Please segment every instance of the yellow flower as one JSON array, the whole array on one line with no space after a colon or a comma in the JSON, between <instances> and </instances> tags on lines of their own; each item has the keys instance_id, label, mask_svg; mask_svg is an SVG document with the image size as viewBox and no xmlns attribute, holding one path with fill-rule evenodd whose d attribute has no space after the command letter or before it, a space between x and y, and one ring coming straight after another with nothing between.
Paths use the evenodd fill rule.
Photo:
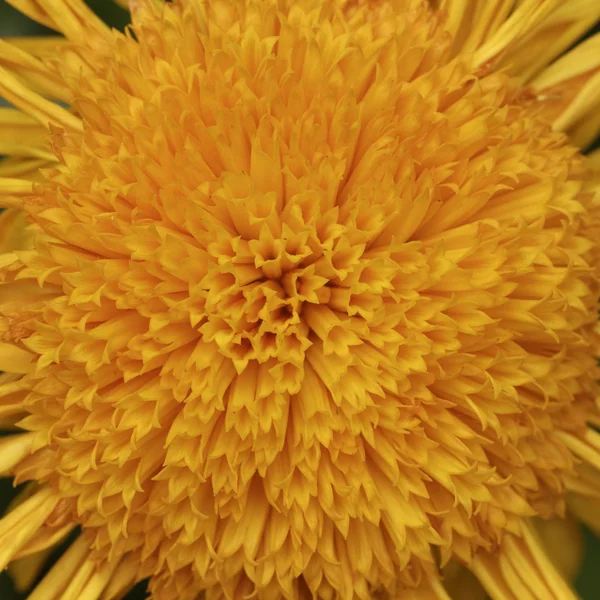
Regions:
<instances>
[{"instance_id":1,"label":"yellow flower","mask_svg":"<svg viewBox=\"0 0 600 600\"><path fill-rule=\"evenodd\" d=\"M146 577L154 600L210 598L468 600L476 597L479 584L460 575L467 568L495 600L568 600L576 597L568 582L577 562L554 549L571 536L566 509L599 529L600 447L596 354L599 286L600 178L580 154L600 130L600 36L572 46L600 17L600 3L587 0L208 0L130 0L134 28L124 34L109 30L80 0L8 0L22 12L63 35L41 40L6 40L0 43L0 93L12 106L0 110L0 189L2 248L0 259L0 419L13 433L0 439L0 471L30 485L0 522L0 569L14 561L21 586L29 585L22 569L37 569L46 553L79 524L83 532L32 592L30 600L111 600Z\"/></svg>"}]
</instances>

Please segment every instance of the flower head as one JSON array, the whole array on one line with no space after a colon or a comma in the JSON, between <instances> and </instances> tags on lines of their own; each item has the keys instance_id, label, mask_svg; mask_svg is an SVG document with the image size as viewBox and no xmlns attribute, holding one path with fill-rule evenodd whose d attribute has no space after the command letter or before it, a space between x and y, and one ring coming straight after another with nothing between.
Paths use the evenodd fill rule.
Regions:
<instances>
[{"instance_id":1,"label":"flower head","mask_svg":"<svg viewBox=\"0 0 600 600\"><path fill-rule=\"evenodd\" d=\"M580 497L599 495L600 442L595 359L598 286L599 183L562 130L584 146L599 127L584 128L589 111L600 102L596 37L544 68L600 16L600 10L580 1L577 18L553 0L477 2L469 15L464 2L411 0L191 0L130 2L134 25L126 34L110 31L78 0L11 0L25 13L65 34L43 44L2 43L0 91L15 108L1 109L0 122L13 129L0 186L5 252L0 257L0 368L0 413L25 431L0 440L1 469L35 485L0 523L0 564L50 548L78 523L83 533L34 592L34 597L114 598L145 577L155 600L214 598L449 598L439 571L451 560L470 568L494 599L534 596L558 600L575 597L543 549L537 518L563 516L568 491Z\"/></svg>"}]
</instances>

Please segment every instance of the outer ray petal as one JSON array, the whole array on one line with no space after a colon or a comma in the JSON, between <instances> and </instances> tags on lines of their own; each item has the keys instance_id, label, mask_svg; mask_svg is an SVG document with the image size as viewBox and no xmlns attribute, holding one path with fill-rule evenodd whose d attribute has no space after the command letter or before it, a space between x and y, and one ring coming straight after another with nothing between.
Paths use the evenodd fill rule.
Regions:
<instances>
[{"instance_id":1,"label":"outer ray petal","mask_svg":"<svg viewBox=\"0 0 600 600\"><path fill-rule=\"evenodd\" d=\"M478 554L473 561L472 570L479 579L493 600L534 600L541 598L548 600L576 600L576 595L558 572L544 552L542 543L537 534L530 525L524 525L522 537L507 535L498 551L491 554Z\"/></svg>"},{"instance_id":2,"label":"outer ray petal","mask_svg":"<svg viewBox=\"0 0 600 600\"><path fill-rule=\"evenodd\" d=\"M451 600L451 598L439 580L435 578L430 578L428 582L418 588L402 591L400 595L404 600Z\"/></svg>"},{"instance_id":3,"label":"outer ray petal","mask_svg":"<svg viewBox=\"0 0 600 600\"><path fill-rule=\"evenodd\" d=\"M562 0L522 0L521 2L513 0L505 0L498 2L467 2L463 0L447 0L440 3L439 8L449 12L449 31L454 34L456 41L454 47L454 54L476 52L476 59L479 64L492 62L496 65L517 47L521 41L543 24L560 4Z\"/></svg>"},{"instance_id":4,"label":"outer ray petal","mask_svg":"<svg viewBox=\"0 0 600 600\"><path fill-rule=\"evenodd\" d=\"M441 0L434 2L434 6L447 14L447 30L454 36L453 51L454 55L460 52L471 52L478 48L483 42L496 32L506 19L515 5L517 0L500 0L496 2L488 2L484 0Z\"/></svg>"},{"instance_id":5,"label":"outer ray petal","mask_svg":"<svg viewBox=\"0 0 600 600\"><path fill-rule=\"evenodd\" d=\"M0 67L0 94L14 106L22 110L37 120L43 125L47 126L51 123L69 130L81 131L82 127L81 120L63 107L42 97L34 92L25 85L7 69Z\"/></svg>"},{"instance_id":6,"label":"outer ray petal","mask_svg":"<svg viewBox=\"0 0 600 600\"><path fill-rule=\"evenodd\" d=\"M453 53L467 53L479 50L478 56L481 63L494 59L496 67L506 68L524 84L528 81L587 32L600 18L600 4L586 0L559 1L555 0L501 0L494 2L483 0L439 0L433 5L447 14L447 28L454 37Z\"/></svg>"},{"instance_id":7,"label":"outer ray petal","mask_svg":"<svg viewBox=\"0 0 600 600\"><path fill-rule=\"evenodd\" d=\"M22 433L13 435L0 437L0 477L10 476L12 468L20 461L31 453L32 444L35 434Z\"/></svg>"},{"instance_id":8,"label":"outer ray petal","mask_svg":"<svg viewBox=\"0 0 600 600\"><path fill-rule=\"evenodd\" d=\"M577 456L596 469L600 471L600 434L589 427L584 435L580 436L567 432L558 432L554 435L566 445L573 454Z\"/></svg>"},{"instance_id":9,"label":"outer ray petal","mask_svg":"<svg viewBox=\"0 0 600 600\"><path fill-rule=\"evenodd\" d=\"M70 92L57 72L46 66L42 61L23 50L5 40L0 40L0 64L16 76L33 90L46 97L62 100L67 100L70 96Z\"/></svg>"},{"instance_id":10,"label":"outer ray petal","mask_svg":"<svg viewBox=\"0 0 600 600\"><path fill-rule=\"evenodd\" d=\"M600 149L598 149L588 154L587 159L587 166L595 175L598 180L599 188L600 190Z\"/></svg>"},{"instance_id":11,"label":"outer ray petal","mask_svg":"<svg viewBox=\"0 0 600 600\"><path fill-rule=\"evenodd\" d=\"M4 211L0 215L0 254L24 249L29 246L32 237L26 232L25 227L24 213L13 209Z\"/></svg>"},{"instance_id":12,"label":"outer ray petal","mask_svg":"<svg viewBox=\"0 0 600 600\"><path fill-rule=\"evenodd\" d=\"M597 34L574 48L537 76L531 83L533 88L546 105L546 112L556 130L568 132L580 147L585 147L594 141L600 132L600 34Z\"/></svg>"},{"instance_id":13,"label":"outer ray petal","mask_svg":"<svg viewBox=\"0 0 600 600\"><path fill-rule=\"evenodd\" d=\"M571 513L593 531L596 535L600 536L600 498L596 498L579 494L571 494L568 499L568 506Z\"/></svg>"},{"instance_id":14,"label":"outer ray petal","mask_svg":"<svg viewBox=\"0 0 600 600\"><path fill-rule=\"evenodd\" d=\"M40 37L32 36L26 37L11 37L6 40L12 45L19 49L28 53L32 56L41 59L53 59L57 58L59 50L70 44L68 40L61 36L42 36Z\"/></svg>"},{"instance_id":15,"label":"outer ray petal","mask_svg":"<svg viewBox=\"0 0 600 600\"><path fill-rule=\"evenodd\" d=\"M444 569L444 582L450 596L454 600L486 600L488 596L479 581L469 569L457 563L455 563L452 569L447 572Z\"/></svg>"},{"instance_id":16,"label":"outer ray petal","mask_svg":"<svg viewBox=\"0 0 600 600\"><path fill-rule=\"evenodd\" d=\"M31 182L39 182L45 179L40 170L53 166L56 162L55 158L51 161L46 158L26 158L18 156L14 156L0 160L0 179L22 179ZM46 153L42 150L42 154Z\"/></svg>"},{"instance_id":17,"label":"outer ray petal","mask_svg":"<svg viewBox=\"0 0 600 600\"><path fill-rule=\"evenodd\" d=\"M51 554L56 548L49 548L44 551L21 558L14 561L9 565L7 570L14 584L15 589L22 594L29 591L43 570Z\"/></svg>"},{"instance_id":18,"label":"outer ray petal","mask_svg":"<svg viewBox=\"0 0 600 600\"><path fill-rule=\"evenodd\" d=\"M102 600L119 600L125 596L135 585L136 577L139 566L134 556L128 555L120 562L104 592Z\"/></svg>"},{"instance_id":19,"label":"outer ray petal","mask_svg":"<svg viewBox=\"0 0 600 600\"><path fill-rule=\"evenodd\" d=\"M18 347L12 344L4 343L0 343L0 369L7 372L14 373L24 374L32 371L33 365L34 355L29 352Z\"/></svg>"},{"instance_id":20,"label":"outer ray petal","mask_svg":"<svg viewBox=\"0 0 600 600\"><path fill-rule=\"evenodd\" d=\"M525 33L516 46L505 55L498 66L508 68L511 73L517 76L521 83L525 84L544 69L557 57L570 47L595 25L600 18L600 3L583 0L569 0L560 3L543 19L537 23Z\"/></svg>"},{"instance_id":21,"label":"outer ray petal","mask_svg":"<svg viewBox=\"0 0 600 600\"><path fill-rule=\"evenodd\" d=\"M524 85L530 83L540 101L546 105L546 113L553 123L556 130L568 132L576 145L585 148L595 139L600 131L600 34L578 45L554 63L550 64L600 20L600 3L587 0L573 0L566 2L555 0L506 0L499 2L467 2L463 0L441 0L439 8L448 12L447 28L455 36L454 49L455 54L475 52L476 61L487 69L504 69L519 80Z\"/></svg>"},{"instance_id":22,"label":"outer ray petal","mask_svg":"<svg viewBox=\"0 0 600 600\"><path fill-rule=\"evenodd\" d=\"M28 180L2 177L0 180L0 206L7 208L22 208L25 197L30 196L33 192L33 183Z\"/></svg>"},{"instance_id":23,"label":"outer ray petal","mask_svg":"<svg viewBox=\"0 0 600 600\"><path fill-rule=\"evenodd\" d=\"M17 506L0 520L0 566L3 570L18 554L21 549L39 532L45 522L51 515L58 503L58 498L47 488L42 488L36 492Z\"/></svg>"},{"instance_id":24,"label":"outer ray petal","mask_svg":"<svg viewBox=\"0 0 600 600\"><path fill-rule=\"evenodd\" d=\"M572 581L578 573L584 553L584 547L580 525L570 515L563 518L556 518L548 520L535 519L533 525L542 542L548 556L559 571L567 581Z\"/></svg>"},{"instance_id":25,"label":"outer ray petal","mask_svg":"<svg viewBox=\"0 0 600 600\"><path fill-rule=\"evenodd\" d=\"M18 10L32 19L50 28L62 33L71 40L83 42L94 34L106 35L109 29L82 0L5 0Z\"/></svg>"},{"instance_id":26,"label":"outer ray petal","mask_svg":"<svg viewBox=\"0 0 600 600\"><path fill-rule=\"evenodd\" d=\"M13 156L41 158L54 162L55 158L48 149L47 144L48 130L37 121L28 115L15 109L2 107L0 111L0 154Z\"/></svg>"},{"instance_id":27,"label":"outer ray petal","mask_svg":"<svg viewBox=\"0 0 600 600\"><path fill-rule=\"evenodd\" d=\"M107 585L116 565L111 566L107 565L98 567L92 558L89 546L89 540L84 537L79 537L60 558L28 597L28 600L96 600L100 597Z\"/></svg>"}]
</instances>

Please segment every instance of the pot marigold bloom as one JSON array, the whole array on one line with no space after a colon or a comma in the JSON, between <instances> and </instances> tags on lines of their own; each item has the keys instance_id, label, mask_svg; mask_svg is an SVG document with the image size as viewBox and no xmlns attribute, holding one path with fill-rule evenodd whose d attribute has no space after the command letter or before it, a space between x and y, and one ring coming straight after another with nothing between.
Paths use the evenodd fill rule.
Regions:
<instances>
[{"instance_id":1,"label":"pot marigold bloom","mask_svg":"<svg viewBox=\"0 0 600 600\"><path fill-rule=\"evenodd\" d=\"M193 600L201 598L467 600L484 588L494 600L569 600L575 561L559 552L577 517L599 530L600 445L597 377L600 211L599 158L580 155L600 131L600 36L573 45L600 17L600 3L583 0L221 0L129 1L134 25L124 34L110 30L79 0L9 0L10 4L61 35L42 39L7 39L0 43L0 92L11 107L1 108L0 219L0 420L13 431L0 440L0 471L28 484L0 523L0 568L10 567L25 588L50 550L78 525L82 532L32 592L29 600L114 600L146 577L154 600Z\"/></svg>"}]
</instances>

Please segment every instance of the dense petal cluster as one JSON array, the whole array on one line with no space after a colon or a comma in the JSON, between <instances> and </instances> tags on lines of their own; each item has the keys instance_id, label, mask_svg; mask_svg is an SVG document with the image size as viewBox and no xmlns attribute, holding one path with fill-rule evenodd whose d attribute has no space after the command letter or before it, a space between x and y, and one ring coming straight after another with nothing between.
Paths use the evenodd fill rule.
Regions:
<instances>
[{"instance_id":1,"label":"dense petal cluster","mask_svg":"<svg viewBox=\"0 0 600 600\"><path fill-rule=\"evenodd\" d=\"M147 576L155 599L240 598L405 598L446 598L437 570L453 558L470 567L489 589L499 589L506 574L522 568L525 583L543 571L551 574L540 584L548 598L568 599L570 592L539 553L539 541L527 518L562 515L567 490L585 491L595 473L578 474L575 456L600 464L600 435L587 426L600 421L596 409L599 195L581 157L549 123L552 107L540 106L506 74L490 69L491 50L477 56L458 51L449 23L427 1L278 0L180 0L169 5L149 0L135 3L133 33L106 32L99 26L78 39L82 16L74 8L68 22L75 44L57 48L56 75L73 110L40 105L51 124L42 182L12 189L32 223L22 249L1 255L0 358L12 373L1 380L0 416L26 412L19 426L29 432L8 441L17 481L34 480L45 486L11 513L15 522L35 512L28 531L55 542L76 522L82 525L94 559L106 562L104 586L116 568L115 591ZM25 535L22 555L42 548ZM14 229L21 213L7 211L2 218Z\"/></svg>"}]
</instances>

